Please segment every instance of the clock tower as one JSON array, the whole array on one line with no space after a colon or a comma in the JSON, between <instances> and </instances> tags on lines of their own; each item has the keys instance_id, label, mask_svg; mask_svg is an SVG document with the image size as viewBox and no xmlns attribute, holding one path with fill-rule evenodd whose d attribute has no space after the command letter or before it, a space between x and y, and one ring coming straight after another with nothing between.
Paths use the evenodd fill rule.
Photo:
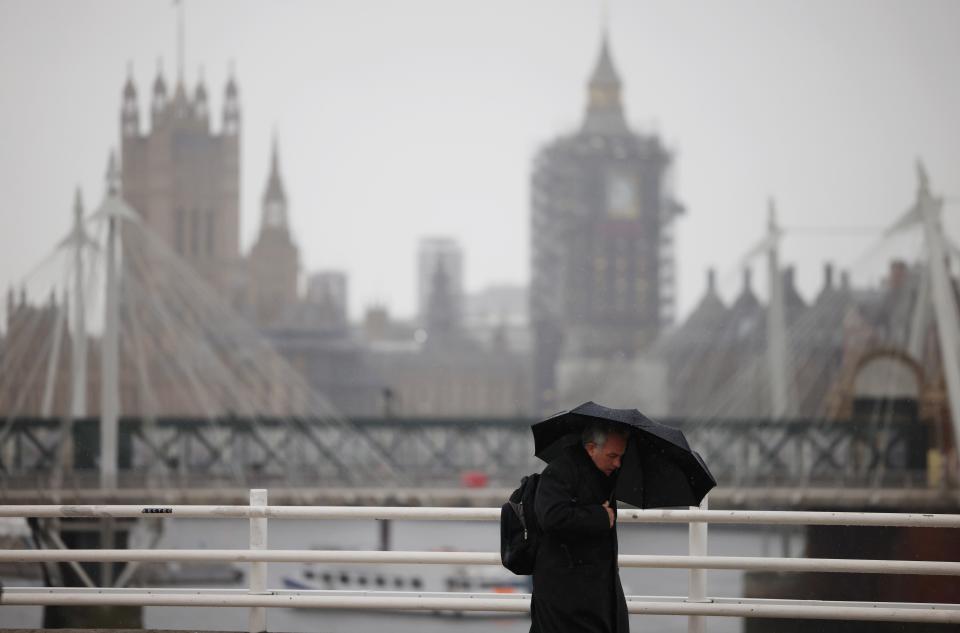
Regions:
<instances>
[{"instance_id":1,"label":"clock tower","mask_svg":"<svg viewBox=\"0 0 960 633\"><path fill-rule=\"evenodd\" d=\"M276 326L286 310L298 301L299 251L292 238L288 222L287 201L280 172L277 142L274 138L270 172L262 201L262 217L259 235L249 254L248 263L250 278L248 305L252 312L253 321L260 327Z\"/></svg>"},{"instance_id":2,"label":"clock tower","mask_svg":"<svg viewBox=\"0 0 960 633\"><path fill-rule=\"evenodd\" d=\"M581 127L542 146L535 158L531 183L531 315L534 332L534 367L538 410L552 412L564 400L558 380L558 367L600 366L631 361L653 341L664 326L672 322L674 291L671 224L681 209L668 187L672 156L656 135L633 132L626 121L621 96L622 83L613 63L605 34L597 62L588 84L586 109Z\"/></svg>"}]
</instances>

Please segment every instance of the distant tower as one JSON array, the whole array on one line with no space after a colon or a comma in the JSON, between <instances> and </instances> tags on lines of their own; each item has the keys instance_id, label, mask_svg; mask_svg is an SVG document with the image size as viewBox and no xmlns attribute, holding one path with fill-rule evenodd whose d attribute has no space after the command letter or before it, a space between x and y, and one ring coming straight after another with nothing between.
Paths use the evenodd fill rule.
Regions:
<instances>
[{"instance_id":1,"label":"distant tower","mask_svg":"<svg viewBox=\"0 0 960 633\"><path fill-rule=\"evenodd\" d=\"M437 261L432 279L425 319L425 325L428 336L432 339L439 337L448 337L457 333L460 324L459 306L453 288L450 275L447 270L443 259Z\"/></svg>"},{"instance_id":2,"label":"distant tower","mask_svg":"<svg viewBox=\"0 0 960 633\"><path fill-rule=\"evenodd\" d=\"M463 308L463 253L456 241L449 238L425 238L420 241L418 257L418 315L420 323L427 326L433 318L435 326L437 315L431 315L431 311L436 310L437 306L443 304L445 314L441 320L448 324L445 327L451 330L459 329L462 322ZM445 296L438 301L434 296L439 289ZM441 271L442 279L438 282L437 275Z\"/></svg>"},{"instance_id":3,"label":"distant tower","mask_svg":"<svg viewBox=\"0 0 960 633\"><path fill-rule=\"evenodd\" d=\"M257 325L266 327L277 323L285 308L295 303L298 297L297 288L299 269L299 252L290 235L287 212L287 201L280 173L276 138L273 143L270 172L262 200L262 215L260 232L249 256L249 269L251 281L251 299L254 320Z\"/></svg>"},{"instance_id":4,"label":"distant tower","mask_svg":"<svg viewBox=\"0 0 960 633\"><path fill-rule=\"evenodd\" d=\"M324 323L336 327L346 327L348 323L348 283L347 276L343 271L320 271L310 274L307 284L306 295L306 301L319 309L323 319Z\"/></svg>"},{"instance_id":5,"label":"distant tower","mask_svg":"<svg viewBox=\"0 0 960 633\"><path fill-rule=\"evenodd\" d=\"M667 178L672 158L657 136L632 133L625 119L621 97L621 84L604 35L597 64L589 81L586 110L581 129L555 139L540 150L534 161L531 185L531 318L534 331L535 394L538 410L552 410L557 402L557 367L562 359L599 361L633 358L656 337L662 326L672 321L674 290L670 225L681 209L668 189Z\"/></svg>"},{"instance_id":6,"label":"distant tower","mask_svg":"<svg viewBox=\"0 0 960 633\"><path fill-rule=\"evenodd\" d=\"M211 130L206 87L200 79L191 101L181 78L175 87L173 97L169 98L162 70L158 68L150 103L150 129L141 134L136 89L131 74L124 85L121 112L121 135L122 193L126 201L141 214L146 224L229 300L235 300L240 284L237 274L240 260L239 227L239 108L236 84L232 76L227 84L222 130L218 135Z\"/></svg>"}]
</instances>

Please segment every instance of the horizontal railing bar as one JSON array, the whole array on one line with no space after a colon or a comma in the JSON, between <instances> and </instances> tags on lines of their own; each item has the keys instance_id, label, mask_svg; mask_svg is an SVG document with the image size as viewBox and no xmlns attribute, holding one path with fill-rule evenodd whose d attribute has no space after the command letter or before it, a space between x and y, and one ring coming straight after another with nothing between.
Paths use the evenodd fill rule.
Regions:
<instances>
[{"instance_id":1,"label":"horizontal railing bar","mask_svg":"<svg viewBox=\"0 0 960 633\"><path fill-rule=\"evenodd\" d=\"M0 596L0 605L103 605L263 607L321 608L369 610L486 611L529 613L529 598L502 599L493 594L472 594L470 598L425 596L413 593L409 597L347 596L317 592L293 594L287 592L266 594L210 593L154 594L146 590L121 594L116 592L35 590L31 591L5 591ZM911 607L889 606L885 603L874 603L870 606L842 606L819 602L804 604L793 601L788 604L761 604L754 602L678 602L658 601L644 602L629 600L627 605L629 613L657 615L695 615L729 617L825 619L938 623L960 623L960 609L949 608L920 604Z\"/></svg>"},{"instance_id":2,"label":"horizontal railing bar","mask_svg":"<svg viewBox=\"0 0 960 633\"><path fill-rule=\"evenodd\" d=\"M241 519L256 518L336 520L369 519L383 520L394 519L431 521L499 521L500 508L387 507L337 506L267 506L262 508L245 505L220 506L216 505L181 505L153 504L149 505L8 505L0 506L0 517L27 517L50 518L56 517L123 518L186 518Z\"/></svg>"},{"instance_id":3,"label":"horizontal railing bar","mask_svg":"<svg viewBox=\"0 0 960 633\"><path fill-rule=\"evenodd\" d=\"M313 550L165 549L155 550L91 549L66 550L0 550L0 562L17 563L56 562L106 562L129 561L152 562L251 562L391 564L440 564L501 565L500 554L493 552L379 551ZM750 557L663 555L633 555L621 554L618 560L620 567L770 571L909 574L922 575L960 575L960 562L850 559Z\"/></svg>"},{"instance_id":4,"label":"horizontal railing bar","mask_svg":"<svg viewBox=\"0 0 960 633\"><path fill-rule=\"evenodd\" d=\"M356 519L431 521L498 521L500 508L387 507L331 506L270 506L259 508L243 505L175 505L154 504L146 505L0 505L0 517L112 517L205 518L242 519L250 518L347 520ZM619 523L679 523L702 522L718 524L839 525L960 528L960 514L948 514L841 512L700 510L646 510L620 509L618 516Z\"/></svg>"},{"instance_id":5,"label":"horizontal railing bar","mask_svg":"<svg viewBox=\"0 0 960 633\"><path fill-rule=\"evenodd\" d=\"M311 596L315 595L347 597L388 597L407 598L411 597L432 598L488 599L512 600L517 599L530 599L530 593L493 593L447 592L380 590L310 590L288 589L270 589L263 595L298 596ZM38 591L57 593L69 592L79 592L116 595L140 595L145 592L155 595L208 595L212 594L223 595L250 595L249 588L182 587L120 588L116 587L100 588L60 587L4 587L4 592L17 593L34 593ZM663 599L681 601L685 598L669 596ZM641 596L633 596L626 599L655 599Z\"/></svg>"},{"instance_id":6,"label":"horizontal railing bar","mask_svg":"<svg viewBox=\"0 0 960 633\"><path fill-rule=\"evenodd\" d=\"M463 599L499 599L504 600L529 599L531 594L519 593L490 593L377 590L318 590L270 589L269 595L298 596L384 597L458 598ZM877 602L861 601L831 601L782 598L778 599L715 596L708 598L708 602L716 604L806 606L920 609L928 609L960 611L960 604L946 603ZM156 595L176 595L187 594L206 595L211 594L234 595L249 595L248 588L182 587L123 588L113 587L105 588L51 587L5 587L4 591L12 593L32 593L39 591L55 593L70 592L95 592L99 594L139 595L145 592ZM627 603L643 603L658 602L681 603L689 601L686 596L655 595L626 595Z\"/></svg>"},{"instance_id":7,"label":"horizontal railing bar","mask_svg":"<svg viewBox=\"0 0 960 633\"><path fill-rule=\"evenodd\" d=\"M702 522L714 524L817 525L872 526L927 527L960 528L960 514L883 513L857 512L774 511L696 510L644 510L622 509L618 511L618 522L635 523L679 523Z\"/></svg>"},{"instance_id":8,"label":"horizontal railing bar","mask_svg":"<svg viewBox=\"0 0 960 633\"><path fill-rule=\"evenodd\" d=\"M294 562L418 564L448 564L501 565L500 555L496 553L478 552L392 551L302 550L193 549L129 550L73 549L69 550L0 550L0 562L58 562L62 561L95 562L137 561L146 562L277 562L289 563Z\"/></svg>"},{"instance_id":9,"label":"horizontal railing bar","mask_svg":"<svg viewBox=\"0 0 960 633\"><path fill-rule=\"evenodd\" d=\"M711 602L721 604L743 604L791 606L857 607L878 608L876 607L914 609L934 609L960 612L960 604L944 603L877 602L859 601L843 601L809 600L787 598L775 599L768 598L712 597ZM687 598L683 596L626 596L627 601L633 600L646 601L673 601L686 602Z\"/></svg>"},{"instance_id":10,"label":"horizontal railing bar","mask_svg":"<svg viewBox=\"0 0 960 633\"><path fill-rule=\"evenodd\" d=\"M807 558L747 557L696 556L619 555L619 563L620 567L697 569L764 571L850 573L935 575L960 576L960 562L946 561L919 561Z\"/></svg>"}]
</instances>

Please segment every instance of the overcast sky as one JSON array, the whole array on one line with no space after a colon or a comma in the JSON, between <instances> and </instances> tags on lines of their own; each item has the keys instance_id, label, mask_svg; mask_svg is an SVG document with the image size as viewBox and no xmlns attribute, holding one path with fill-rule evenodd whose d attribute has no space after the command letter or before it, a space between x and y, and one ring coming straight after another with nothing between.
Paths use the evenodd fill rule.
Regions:
<instances>
[{"instance_id":1,"label":"overcast sky","mask_svg":"<svg viewBox=\"0 0 960 633\"><path fill-rule=\"evenodd\" d=\"M448 235L464 245L467 290L499 282L525 283L529 277L529 178L532 157L540 144L579 125L585 101L585 85L600 46L602 10L599 0L278 1L186 0L186 74L191 90L203 68L217 122L229 64L235 64L242 105L242 243L245 252L257 233L272 130L277 128L292 225L306 270L348 270L353 317L373 301L386 303L401 316L415 309L415 246L421 236ZM675 191L688 210L677 226L680 309L689 310L703 292L705 268L717 265L723 280L734 279L737 260L762 235L767 197L776 196L783 225L811 227L881 226L893 222L914 197L916 157L924 157L936 192L960 198L960 1L854 0L611 1L608 6L612 55L623 80L626 112L636 131L657 131L676 154ZM0 283L4 288L22 278L68 229L74 188L80 185L89 209L102 199L106 153L118 143L120 94L129 61L144 109L160 57L169 83L176 73L176 11L169 0L0 0ZM801 289L809 296L820 282L822 261L857 262L872 237L847 232L831 236L796 233L785 238L783 260L797 265ZM960 205L945 208L952 228Z\"/></svg>"}]
</instances>

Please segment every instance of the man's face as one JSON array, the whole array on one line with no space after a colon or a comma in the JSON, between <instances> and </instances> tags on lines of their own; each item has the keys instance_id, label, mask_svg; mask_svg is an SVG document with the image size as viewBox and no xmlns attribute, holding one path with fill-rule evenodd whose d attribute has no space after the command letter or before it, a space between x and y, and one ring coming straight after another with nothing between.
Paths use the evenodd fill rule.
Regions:
<instances>
[{"instance_id":1,"label":"man's face","mask_svg":"<svg viewBox=\"0 0 960 633\"><path fill-rule=\"evenodd\" d=\"M626 448L626 437L612 433L608 435L604 444L600 446L592 442L588 442L585 447L588 454L598 469L602 471L608 477L621 466L621 460Z\"/></svg>"}]
</instances>

